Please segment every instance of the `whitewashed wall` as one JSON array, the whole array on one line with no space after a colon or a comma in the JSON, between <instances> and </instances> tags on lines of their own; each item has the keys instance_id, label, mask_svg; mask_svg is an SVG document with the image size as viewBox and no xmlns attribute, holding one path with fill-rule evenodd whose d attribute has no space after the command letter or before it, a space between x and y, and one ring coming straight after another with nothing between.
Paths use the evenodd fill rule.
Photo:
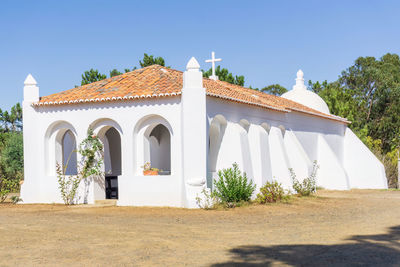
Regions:
<instances>
[{"instance_id":1,"label":"whitewashed wall","mask_svg":"<svg viewBox=\"0 0 400 267\"><path fill-rule=\"evenodd\" d=\"M25 163L25 179L21 191L21 197L25 203L62 203L54 168L55 162L48 162L55 154L48 156L48 151L55 149L51 137L45 135L53 125L57 128L57 122L62 122L60 128L72 126L78 145L85 137L90 124L99 131L102 127L115 126L121 136L122 162L122 175L118 177L119 189L119 205L183 206L181 167L181 152L180 117L176 115L180 113L180 97L175 97L127 102L97 103L70 105L33 107L26 102L24 106L24 141ZM153 114L165 119L170 125L172 129L171 138L171 152L173 156L171 162L171 176L142 176L140 166L144 164L137 159L134 128L144 118L150 118ZM92 188L87 201L92 204L97 199L101 199L100 195L95 196ZM82 185L80 202L84 201L83 195L84 185ZM112 170L117 173L121 171Z\"/></svg>"},{"instance_id":2,"label":"whitewashed wall","mask_svg":"<svg viewBox=\"0 0 400 267\"><path fill-rule=\"evenodd\" d=\"M216 161L216 170L229 167L235 162L256 182L258 188L267 181L274 179L280 182L285 188L291 188L292 182L288 169L292 168L300 181L312 173L313 161L317 161L319 168L317 172L317 184L325 188L342 190L353 188L387 188L385 173L381 163L362 143L356 136L352 135L346 124L293 111L285 113L209 97L207 97L207 114L210 124L215 116L222 116L226 121L227 126L221 141L221 145ZM249 123L247 137L245 142L241 125L243 120ZM217 179L217 175L209 171L209 175ZM251 164L245 161L244 158L251 159Z\"/></svg>"}]
</instances>

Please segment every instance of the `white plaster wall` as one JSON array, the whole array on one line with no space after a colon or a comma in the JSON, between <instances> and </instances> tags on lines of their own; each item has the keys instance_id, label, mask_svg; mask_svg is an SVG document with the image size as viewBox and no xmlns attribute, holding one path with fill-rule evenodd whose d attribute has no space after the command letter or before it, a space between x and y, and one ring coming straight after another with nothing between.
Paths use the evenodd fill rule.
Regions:
<instances>
[{"instance_id":1,"label":"white plaster wall","mask_svg":"<svg viewBox=\"0 0 400 267\"><path fill-rule=\"evenodd\" d=\"M75 127L78 145L85 137L90 124L95 124L99 129L110 121L115 122L121 135L122 159L122 175L118 177L119 189L119 198L118 205L143 205L184 206L182 195L181 152L180 115L180 98L175 96L170 98L160 98L148 100L142 99L129 102L94 103L70 105L33 107L29 104L24 105L24 137L25 181L21 190L21 197L25 203L62 203L54 168L47 172L45 165L47 141L45 137L47 129L56 121L65 121ZM134 172L137 166L134 143L134 129L139 120L150 114L156 114L161 116L170 123L174 131L171 137L171 152L173 156L171 164L172 176L162 176L146 177ZM95 184L91 182L87 198L89 203L93 203L96 197ZM83 203L85 187L82 183L80 191L80 199ZM105 117L110 120L98 120ZM101 189L101 180L97 187Z\"/></svg>"},{"instance_id":2,"label":"white plaster wall","mask_svg":"<svg viewBox=\"0 0 400 267\"><path fill-rule=\"evenodd\" d=\"M301 144L311 161L317 160L318 156L318 136L322 134L330 147L338 158L341 163L343 159L344 147L343 138L346 127L346 124L339 122L305 114L293 112L290 112L287 123Z\"/></svg>"},{"instance_id":3,"label":"white plaster wall","mask_svg":"<svg viewBox=\"0 0 400 267\"><path fill-rule=\"evenodd\" d=\"M368 188L383 189L388 187L386 176L383 165L375 156L349 128L347 128L344 138L345 150L344 167L349 177L350 185L351 188Z\"/></svg>"},{"instance_id":4,"label":"white plaster wall","mask_svg":"<svg viewBox=\"0 0 400 267\"><path fill-rule=\"evenodd\" d=\"M226 128L223 138L221 142L220 151L218 155L216 167L216 171L226 168L232 167L232 164L236 162L243 168L242 155L240 136L240 133L238 129L239 125L228 121Z\"/></svg>"},{"instance_id":5,"label":"white plaster wall","mask_svg":"<svg viewBox=\"0 0 400 267\"><path fill-rule=\"evenodd\" d=\"M281 129L277 127L272 127L270 131L269 138L269 142L270 146L272 174L273 178L272 179L277 181L282 184L283 188L289 189L291 188L292 182L290 177L289 168L291 168L289 160L287 156L282 133Z\"/></svg>"},{"instance_id":6,"label":"white plaster wall","mask_svg":"<svg viewBox=\"0 0 400 267\"><path fill-rule=\"evenodd\" d=\"M248 139L252 140L248 143L252 146L248 148L251 156L252 166L252 178L256 185L256 189L255 196L260 187L268 181L272 181L271 161L270 156L268 131L261 126L255 125L251 125L249 128Z\"/></svg>"},{"instance_id":7,"label":"white plaster wall","mask_svg":"<svg viewBox=\"0 0 400 267\"><path fill-rule=\"evenodd\" d=\"M284 144L289 164L288 165L292 168L296 175L297 180L301 181L305 178L309 176L312 165L312 163L309 158L301 144L291 130L286 130L284 137Z\"/></svg>"},{"instance_id":8,"label":"white plaster wall","mask_svg":"<svg viewBox=\"0 0 400 267\"><path fill-rule=\"evenodd\" d=\"M348 178L344 169L343 168L341 163L338 158L334 152L328 144L328 143L321 133L318 137L318 162L319 168L317 172L317 185L327 189L345 190L349 189L349 183Z\"/></svg>"},{"instance_id":9,"label":"white plaster wall","mask_svg":"<svg viewBox=\"0 0 400 267\"><path fill-rule=\"evenodd\" d=\"M255 181L257 182L257 186L260 187L266 183L267 181L271 182L273 177L272 170L272 164L271 162L272 158L269 141L269 136L270 126L268 131L264 128L259 130L259 135L260 133L259 140L259 144L260 154L257 158L256 156L255 159L259 159L259 163L255 163L254 165L255 169L255 173L257 169L261 169L261 173L259 170L259 178Z\"/></svg>"},{"instance_id":10,"label":"white plaster wall","mask_svg":"<svg viewBox=\"0 0 400 267\"><path fill-rule=\"evenodd\" d=\"M285 123L287 114L281 112L271 111L265 109L210 97L207 97L207 116L210 123L215 116L220 115L224 117L227 121L227 126L225 130L218 155L216 170L231 167L233 162L237 162L240 168L248 174L248 177L254 180L258 188L268 180L272 180L273 177L283 183L288 187L290 179L288 169L289 168L281 131L277 127ZM241 120L245 120L249 122L247 135L243 130ZM272 126L269 133L260 126L264 123Z\"/></svg>"},{"instance_id":11,"label":"white plaster wall","mask_svg":"<svg viewBox=\"0 0 400 267\"><path fill-rule=\"evenodd\" d=\"M290 188L292 183L289 173L288 168L293 168L299 181L311 174L313 162L315 159L320 167L317 173L318 184L328 189L336 189L345 190L351 187L370 188L385 188L384 168L357 137L346 131L347 124L297 112L285 113L228 101L207 96L207 113L209 124L217 114L224 117L227 121L227 125L218 154L216 170L229 167L234 162L238 162L242 169L251 169L252 177L259 187L269 179L275 179L282 183L286 188ZM241 120L249 121L247 140L241 132ZM270 127L269 133L257 132L258 127L266 122ZM287 129L284 137L279 127ZM251 164L245 163L245 158L247 154ZM368 170L372 170L367 175Z\"/></svg>"}]
</instances>

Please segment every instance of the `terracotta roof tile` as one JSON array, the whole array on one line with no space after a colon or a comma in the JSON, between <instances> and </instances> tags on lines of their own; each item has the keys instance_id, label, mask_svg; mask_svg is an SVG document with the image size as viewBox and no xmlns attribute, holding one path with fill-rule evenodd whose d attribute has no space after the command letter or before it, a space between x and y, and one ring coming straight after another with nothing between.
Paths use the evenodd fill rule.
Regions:
<instances>
[{"instance_id":1,"label":"terracotta roof tile","mask_svg":"<svg viewBox=\"0 0 400 267\"><path fill-rule=\"evenodd\" d=\"M117 76L47 96L41 97L40 101L33 105L45 105L68 104L88 102L126 100L138 98L157 97L180 95L182 86L183 72L157 65L153 65L148 67L140 69ZM290 100L285 99L281 97L267 94L262 92L221 81L204 78L202 83L206 89L207 95L232 101L244 103L284 112L296 111L348 123L346 119L332 115L325 114Z\"/></svg>"}]
</instances>

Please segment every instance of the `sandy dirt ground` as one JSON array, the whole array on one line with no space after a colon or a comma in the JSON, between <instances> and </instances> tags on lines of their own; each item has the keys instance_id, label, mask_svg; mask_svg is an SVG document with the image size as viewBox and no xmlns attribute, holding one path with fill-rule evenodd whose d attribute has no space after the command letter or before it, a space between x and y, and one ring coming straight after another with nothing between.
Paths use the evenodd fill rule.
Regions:
<instances>
[{"instance_id":1,"label":"sandy dirt ground","mask_svg":"<svg viewBox=\"0 0 400 267\"><path fill-rule=\"evenodd\" d=\"M37 266L41 265L54 266L278 266L282 265L297 266L400 266L400 191L353 190L348 192L334 191L320 191L318 197L297 199L288 204L256 205L228 210L193 210L169 208L105 207L49 205L20 205L4 204L0 205L0 266Z\"/></svg>"}]
</instances>

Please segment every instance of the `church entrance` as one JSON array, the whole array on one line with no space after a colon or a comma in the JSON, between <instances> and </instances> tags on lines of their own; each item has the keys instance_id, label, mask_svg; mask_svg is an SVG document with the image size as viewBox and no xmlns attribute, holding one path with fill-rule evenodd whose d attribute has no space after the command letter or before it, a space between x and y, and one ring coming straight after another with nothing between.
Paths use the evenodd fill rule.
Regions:
<instances>
[{"instance_id":1,"label":"church entrance","mask_svg":"<svg viewBox=\"0 0 400 267\"><path fill-rule=\"evenodd\" d=\"M105 199L118 199L118 178L121 174L121 138L119 133L114 127L110 127L105 133L104 138L104 154L105 176Z\"/></svg>"},{"instance_id":2,"label":"church entrance","mask_svg":"<svg viewBox=\"0 0 400 267\"><path fill-rule=\"evenodd\" d=\"M105 179L105 187L106 199L118 199L118 176L106 176Z\"/></svg>"}]
</instances>

